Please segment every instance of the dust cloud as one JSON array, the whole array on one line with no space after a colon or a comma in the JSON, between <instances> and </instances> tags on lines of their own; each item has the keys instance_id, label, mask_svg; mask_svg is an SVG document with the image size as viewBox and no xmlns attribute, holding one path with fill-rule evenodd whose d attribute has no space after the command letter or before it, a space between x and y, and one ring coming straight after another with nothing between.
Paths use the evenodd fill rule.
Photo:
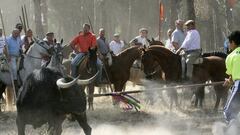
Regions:
<instances>
[{"instance_id":1,"label":"dust cloud","mask_svg":"<svg viewBox=\"0 0 240 135\"><path fill-rule=\"evenodd\" d=\"M131 90L149 90L149 92L152 87L152 91L147 93L140 93L132 95L141 101L141 109L138 113L134 110L129 111L125 111L121 108L112 105L112 99L109 97L99 97L94 99L94 103L95 111L87 111L88 121L92 129L92 135L189 135L221 135L225 130L225 123L223 123L223 119L222 112L220 111L216 113L212 111L212 105L206 104L204 108L200 109L191 107L190 102L190 95L188 98L179 96L179 101L181 101L179 108L174 107L170 111L169 104L169 98L164 91L158 91L160 92L153 91L153 88L160 88L164 86L153 82L143 81L145 87L141 86L137 86L133 87L131 83L127 83L126 91ZM15 123L16 113L15 111L11 112L4 112L0 114L0 135L17 135L17 128ZM79 134L84 135L83 130L79 126L77 122L70 122L66 119L63 124L63 135L75 135ZM27 135L36 135L40 134L42 135L46 134L47 125L45 125L35 131L30 125L26 128ZM153 96L155 102L152 105L149 101ZM182 95L181 94L183 90L178 90L178 95ZM187 104L182 104L184 100ZM98 90L95 91L97 94Z\"/></svg>"}]
</instances>

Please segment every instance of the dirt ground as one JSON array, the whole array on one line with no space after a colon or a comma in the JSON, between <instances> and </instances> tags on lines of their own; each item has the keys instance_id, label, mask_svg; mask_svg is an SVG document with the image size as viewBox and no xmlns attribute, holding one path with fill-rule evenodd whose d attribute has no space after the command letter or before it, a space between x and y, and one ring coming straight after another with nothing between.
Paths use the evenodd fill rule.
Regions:
<instances>
[{"instance_id":1,"label":"dirt ground","mask_svg":"<svg viewBox=\"0 0 240 135\"><path fill-rule=\"evenodd\" d=\"M181 104L178 109L174 106L172 110L169 109L168 100L167 96L165 96L163 91L161 96L156 96L161 94L154 92L154 94L152 95L141 93L133 95L133 96L138 98L141 102L141 108L139 112L137 112L134 110L129 111L125 111L118 107L113 107L110 97L103 97L95 98L94 103L95 111L87 111L88 119L89 123L93 130L92 134L95 135L211 135L216 134L213 128L216 122L224 124L223 121L224 121L221 109L217 112L213 112L214 101L212 96L210 92L206 94L206 98L203 109L193 108L190 104L190 96L186 97L181 93L179 93L179 100ZM15 122L16 115L16 111L6 111L1 113L0 114L0 135L17 135L17 130ZM63 135L75 135L79 134L84 135L82 129L78 126L77 122L70 122L67 120L65 120L63 126ZM31 126L27 126L27 135L42 135L46 134L47 125L45 125L35 131ZM154 104L150 104L149 99L151 99L155 97ZM127 85L127 90L134 90L131 86ZM147 89L140 87L134 87L134 89ZM166 103L165 105L163 102L164 100Z\"/></svg>"}]
</instances>

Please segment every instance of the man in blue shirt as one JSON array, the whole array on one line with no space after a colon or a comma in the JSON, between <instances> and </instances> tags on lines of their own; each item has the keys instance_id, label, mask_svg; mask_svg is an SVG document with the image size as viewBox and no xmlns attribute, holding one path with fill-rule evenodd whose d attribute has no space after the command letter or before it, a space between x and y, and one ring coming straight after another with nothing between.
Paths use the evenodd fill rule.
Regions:
<instances>
[{"instance_id":1,"label":"man in blue shirt","mask_svg":"<svg viewBox=\"0 0 240 135\"><path fill-rule=\"evenodd\" d=\"M105 37L105 31L102 27L100 30L99 28L99 37L97 39L97 43L99 51L101 54L101 55L105 56L109 51L109 45Z\"/></svg>"},{"instance_id":2,"label":"man in blue shirt","mask_svg":"<svg viewBox=\"0 0 240 135\"><path fill-rule=\"evenodd\" d=\"M18 29L14 29L12 32L12 33L8 38L7 36L6 43L8 50L8 54L7 58L8 58L12 73L14 81L15 87L17 87L18 86L17 81L17 61L21 54L20 54L23 42L22 41L20 38L20 31Z\"/></svg>"}]
</instances>

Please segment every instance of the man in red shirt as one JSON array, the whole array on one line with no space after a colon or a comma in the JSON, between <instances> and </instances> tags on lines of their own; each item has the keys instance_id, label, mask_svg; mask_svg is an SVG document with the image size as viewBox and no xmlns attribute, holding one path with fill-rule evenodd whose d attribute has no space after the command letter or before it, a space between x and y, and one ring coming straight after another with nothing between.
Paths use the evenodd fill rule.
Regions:
<instances>
[{"instance_id":1,"label":"man in red shirt","mask_svg":"<svg viewBox=\"0 0 240 135\"><path fill-rule=\"evenodd\" d=\"M87 54L89 48L93 49L97 46L96 37L93 33L90 32L90 25L88 24L84 24L83 27L83 31L78 34L70 43L70 45L75 53L76 53L76 55L72 61L71 64L71 74L73 77L77 77L77 67L79 63L85 54ZM98 58L97 63L97 65L99 69L100 75L101 76L102 63Z\"/></svg>"}]
</instances>

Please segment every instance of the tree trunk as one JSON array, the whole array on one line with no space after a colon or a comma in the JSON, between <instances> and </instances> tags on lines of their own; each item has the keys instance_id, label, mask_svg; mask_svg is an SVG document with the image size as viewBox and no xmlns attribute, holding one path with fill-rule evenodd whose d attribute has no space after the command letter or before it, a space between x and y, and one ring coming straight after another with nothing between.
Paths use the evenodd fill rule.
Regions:
<instances>
[{"instance_id":1,"label":"tree trunk","mask_svg":"<svg viewBox=\"0 0 240 135\"><path fill-rule=\"evenodd\" d=\"M128 40L127 38L128 41L131 40L130 37L132 34L132 0L129 0L128 11L128 23L127 36Z\"/></svg>"},{"instance_id":2,"label":"tree trunk","mask_svg":"<svg viewBox=\"0 0 240 135\"><path fill-rule=\"evenodd\" d=\"M48 12L47 0L41 0L41 7L42 19L43 31L45 34L48 30L48 14L47 16Z\"/></svg>"},{"instance_id":3,"label":"tree trunk","mask_svg":"<svg viewBox=\"0 0 240 135\"><path fill-rule=\"evenodd\" d=\"M187 0L186 2L187 6L186 4L187 14L187 19L190 20L195 20L196 16L195 15L194 2L194 0Z\"/></svg>"},{"instance_id":4,"label":"tree trunk","mask_svg":"<svg viewBox=\"0 0 240 135\"><path fill-rule=\"evenodd\" d=\"M210 1L213 3L210 3L213 8L213 20L214 18L213 22L214 21L213 23L215 27L214 26L215 40L215 48L213 49L217 49L221 47L222 47L224 41L223 32L222 34L222 29L223 25L221 25L222 21L221 22L219 15L220 17L220 12L218 8L220 5L217 4L217 0L213 0L215 1Z\"/></svg>"},{"instance_id":5,"label":"tree trunk","mask_svg":"<svg viewBox=\"0 0 240 135\"><path fill-rule=\"evenodd\" d=\"M170 17L169 22L170 20L169 24L170 24L169 28L174 29L175 27L175 19L176 21L178 17L177 14L178 16L177 11L177 7L176 0L169 0L170 12Z\"/></svg>"},{"instance_id":6,"label":"tree trunk","mask_svg":"<svg viewBox=\"0 0 240 135\"><path fill-rule=\"evenodd\" d=\"M39 38L43 38L44 36L44 31L42 22L41 13L41 1L39 0L33 0L34 4L34 8L35 20L35 24L36 34Z\"/></svg>"},{"instance_id":7,"label":"tree trunk","mask_svg":"<svg viewBox=\"0 0 240 135\"><path fill-rule=\"evenodd\" d=\"M233 29L233 14L229 4L228 4L227 0L225 0L225 2L226 10L225 8L226 14L226 25L227 31L226 29L226 34L229 35L229 34Z\"/></svg>"}]
</instances>

